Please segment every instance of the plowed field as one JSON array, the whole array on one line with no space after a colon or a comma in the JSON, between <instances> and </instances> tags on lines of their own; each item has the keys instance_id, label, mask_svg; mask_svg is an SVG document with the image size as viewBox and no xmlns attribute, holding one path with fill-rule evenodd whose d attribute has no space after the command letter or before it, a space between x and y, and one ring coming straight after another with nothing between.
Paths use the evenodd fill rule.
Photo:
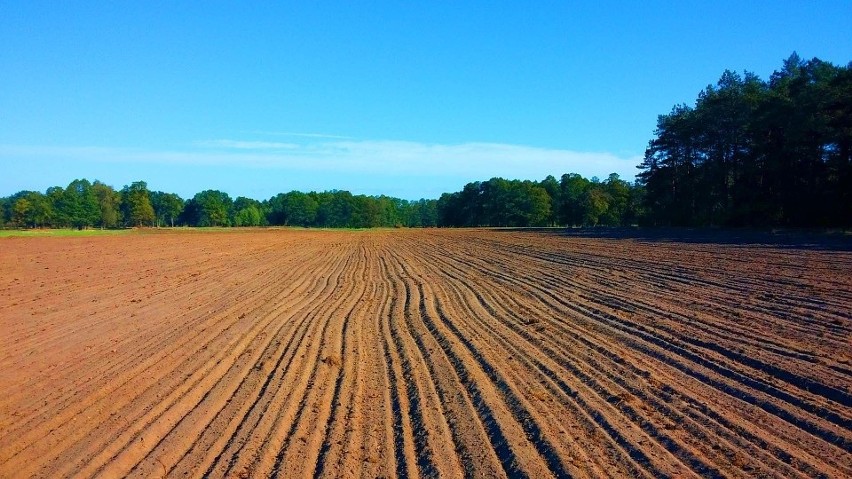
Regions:
<instances>
[{"instance_id":1,"label":"plowed field","mask_svg":"<svg viewBox=\"0 0 852 479\"><path fill-rule=\"evenodd\" d=\"M569 237L551 233L473 230L377 231L354 232L264 230L211 233L169 232L83 238L0 238L0 477L420 477L587 477L852 476L852 253L836 250Z\"/></svg>"}]
</instances>

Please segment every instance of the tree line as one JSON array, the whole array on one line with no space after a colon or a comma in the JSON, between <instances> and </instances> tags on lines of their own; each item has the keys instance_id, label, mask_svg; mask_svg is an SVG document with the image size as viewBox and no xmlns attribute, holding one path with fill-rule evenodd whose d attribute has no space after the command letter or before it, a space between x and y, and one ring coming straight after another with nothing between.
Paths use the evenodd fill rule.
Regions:
<instances>
[{"instance_id":1,"label":"tree line","mask_svg":"<svg viewBox=\"0 0 852 479\"><path fill-rule=\"evenodd\" d=\"M852 227L852 63L840 67L816 58L805 62L794 52L766 82L748 71L742 75L726 70L717 83L700 92L694 106L676 105L669 114L658 117L655 136L650 142L637 180L645 190L645 221L652 225L730 226Z\"/></svg>"},{"instance_id":2,"label":"tree line","mask_svg":"<svg viewBox=\"0 0 852 479\"><path fill-rule=\"evenodd\" d=\"M52 187L43 193L36 191L22 191L8 197L0 198L0 226L39 228L112 228L142 226L274 226L331 227L365 228L374 227L420 227L437 225L436 200L409 201L385 196L354 195L347 191L334 191L305 193L296 191L279 194L265 201L261 201L240 196L234 199L224 192L216 190L203 191L186 200L176 194L149 190L146 181L137 181L118 190L99 181L91 182L85 179L76 179L66 187Z\"/></svg>"},{"instance_id":3,"label":"tree line","mask_svg":"<svg viewBox=\"0 0 852 479\"><path fill-rule=\"evenodd\" d=\"M327 228L508 226L613 225L633 224L641 218L641 189L613 174L603 182L595 178L587 179L577 174L564 174L559 181L551 175L539 182L493 178L487 181L468 183L460 192L443 194L440 199L411 201L385 196L354 195L348 191L300 192L281 193L263 201L240 196L235 199L223 191L205 190L186 200L176 194L150 190L144 181L137 181L118 190L102 182L76 179L66 187L49 187L46 192L22 191L0 200L0 226L24 228L110 228L140 226L294 226Z\"/></svg>"},{"instance_id":4,"label":"tree line","mask_svg":"<svg viewBox=\"0 0 852 479\"><path fill-rule=\"evenodd\" d=\"M144 181L134 182L118 190L102 182L76 179L66 187L49 187L46 192L22 191L0 200L0 226L39 228L112 228L142 226L192 226L196 227L235 226L289 226L338 228L468 226L622 225L636 222L641 216L641 190L612 173L603 183L596 178L587 179L577 174L564 174L559 181L551 175L539 182L493 178L487 181L468 183L460 192L443 194L440 199L424 199L411 201L385 196L354 195L347 191L304 192L294 191L278 194L264 201L243 197L232 198L227 193L216 190L205 190L186 200L176 194L150 190Z\"/></svg>"}]
</instances>

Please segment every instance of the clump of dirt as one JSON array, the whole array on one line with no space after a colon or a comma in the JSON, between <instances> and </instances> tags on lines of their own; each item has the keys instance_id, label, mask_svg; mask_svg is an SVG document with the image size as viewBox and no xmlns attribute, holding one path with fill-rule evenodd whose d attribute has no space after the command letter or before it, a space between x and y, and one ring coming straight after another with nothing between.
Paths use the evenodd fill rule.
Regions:
<instances>
[{"instance_id":1,"label":"clump of dirt","mask_svg":"<svg viewBox=\"0 0 852 479\"><path fill-rule=\"evenodd\" d=\"M325 356L322 361L327 365L336 367L340 367L342 365L342 361L339 355L331 354L326 356Z\"/></svg>"}]
</instances>

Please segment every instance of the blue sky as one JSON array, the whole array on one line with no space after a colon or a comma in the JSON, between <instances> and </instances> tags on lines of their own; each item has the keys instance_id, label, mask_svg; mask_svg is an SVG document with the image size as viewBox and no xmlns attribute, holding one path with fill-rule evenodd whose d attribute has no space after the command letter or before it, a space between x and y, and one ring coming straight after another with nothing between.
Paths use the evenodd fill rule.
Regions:
<instances>
[{"instance_id":1,"label":"blue sky","mask_svg":"<svg viewBox=\"0 0 852 479\"><path fill-rule=\"evenodd\" d=\"M142 178L153 189L176 192L186 198L208 187L260 199L291 190L347 189L355 193L386 194L412 199L458 190L465 182L497 176L531 179L571 172L603 177L614 171L631 180L659 116L677 103L693 103L698 92L727 69L752 71L766 79L794 49L805 59L816 57L842 65L852 60L852 3L848 1L696 2L105 2L3 1L0 5L0 197L25 189L43 190L79 178L99 179L118 188Z\"/></svg>"}]
</instances>

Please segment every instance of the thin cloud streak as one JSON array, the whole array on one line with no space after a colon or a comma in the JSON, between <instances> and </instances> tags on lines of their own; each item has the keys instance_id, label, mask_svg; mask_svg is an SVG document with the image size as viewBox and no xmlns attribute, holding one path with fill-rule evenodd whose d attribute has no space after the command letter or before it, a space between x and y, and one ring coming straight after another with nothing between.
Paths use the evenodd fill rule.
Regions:
<instances>
[{"instance_id":1,"label":"thin cloud streak","mask_svg":"<svg viewBox=\"0 0 852 479\"><path fill-rule=\"evenodd\" d=\"M200 147L207 148L239 149L244 150L270 150L293 149L299 148L299 144L276 142L252 141L244 141L219 139L217 140L206 140L195 142L194 145Z\"/></svg>"},{"instance_id":2,"label":"thin cloud streak","mask_svg":"<svg viewBox=\"0 0 852 479\"><path fill-rule=\"evenodd\" d=\"M297 137L310 138L329 139L352 140L356 138L349 136L319 133L286 132L262 131L252 131L247 133L262 135L277 136Z\"/></svg>"},{"instance_id":3,"label":"thin cloud streak","mask_svg":"<svg viewBox=\"0 0 852 479\"><path fill-rule=\"evenodd\" d=\"M525 179L542 179L545 175L576 172L588 177L597 176L603 178L614 171L627 180L633 180L641 156L626 157L604 152L584 152L495 143L430 144L402 141L321 141L301 145L285 143L259 142L221 139L196 142L193 149L185 151L167 151L98 147L68 147L0 145L0 158L4 161L27 159L34 161L41 159L87 160L115 163L141 163L276 169L304 172L343 172L391 177L448 176L482 180L497 176Z\"/></svg>"}]
</instances>

